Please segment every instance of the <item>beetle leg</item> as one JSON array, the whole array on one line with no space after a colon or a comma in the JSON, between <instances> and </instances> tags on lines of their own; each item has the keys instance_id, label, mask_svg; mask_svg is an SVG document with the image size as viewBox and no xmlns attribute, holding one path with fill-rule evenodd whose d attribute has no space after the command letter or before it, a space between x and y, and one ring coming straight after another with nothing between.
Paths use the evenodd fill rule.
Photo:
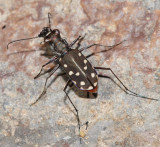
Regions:
<instances>
[{"instance_id":1,"label":"beetle leg","mask_svg":"<svg viewBox=\"0 0 160 147\"><path fill-rule=\"evenodd\" d=\"M82 36L77 36L79 37L75 39L69 46L70 47L72 47L81 37Z\"/></svg>"},{"instance_id":2,"label":"beetle leg","mask_svg":"<svg viewBox=\"0 0 160 147\"><path fill-rule=\"evenodd\" d=\"M86 33L84 36L80 38L78 44L77 42L77 46L76 49L77 49L81 46L81 42L82 42L86 35Z\"/></svg>"},{"instance_id":3,"label":"beetle leg","mask_svg":"<svg viewBox=\"0 0 160 147\"><path fill-rule=\"evenodd\" d=\"M124 40L114 45L110 46L106 46L99 44L94 44L84 47L80 49L79 48L80 52L81 52L86 49L90 48L94 46L98 46L106 47L110 48L106 50L106 49L101 51L95 52L85 57L87 58L94 55L99 53L106 52L121 44L125 41L127 40Z\"/></svg>"},{"instance_id":4,"label":"beetle leg","mask_svg":"<svg viewBox=\"0 0 160 147\"><path fill-rule=\"evenodd\" d=\"M104 46L100 44L93 44L88 46L87 46L80 49L79 50L81 53L84 49L85 50L94 46L96 46L109 47L110 48L114 46Z\"/></svg>"},{"instance_id":5,"label":"beetle leg","mask_svg":"<svg viewBox=\"0 0 160 147\"><path fill-rule=\"evenodd\" d=\"M38 98L39 99L35 99L37 100L33 103L32 102L31 106L35 104L36 103L37 103L38 100L41 99L41 97L46 93L48 86L47 88L47 83L48 79L52 76L59 67L59 65L57 65L50 73L48 77L46 79L43 91L41 94Z\"/></svg>"},{"instance_id":6,"label":"beetle leg","mask_svg":"<svg viewBox=\"0 0 160 147\"><path fill-rule=\"evenodd\" d=\"M80 121L79 117L78 110L75 105L74 105L67 92L66 91L67 87L70 85L71 81L72 80L68 80L66 85L63 90L65 93L70 102L74 108L76 112L77 119L79 128L79 134L80 132Z\"/></svg>"},{"instance_id":7,"label":"beetle leg","mask_svg":"<svg viewBox=\"0 0 160 147\"><path fill-rule=\"evenodd\" d=\"M64 43L64 44L68 46L68 43L65 39L61 38L61 39Z\"/></svg>"},{"instance_id":8,"label":"beetle leg","mask_svg":"<svg viewBox=\"0 0 160 147\"><path fill-rule=\"evenodd\" d=\"M40 72L33 78L36 79L40 76L40 75L44 67L53 62L57 60L57 57L55 55L53 58L48 61L48 62L43 65L42 66Z\"/></svg>"},{"instance_id":9,"label":"beetle leg","mask_svg":"<svg viewBox=\"0 0 160 147\"><path fill-rule=\"evenodd\" d=\"M87 130L89 122L88 121L84 124L86 125L86 130Z\"/></svg>"},{"instance_id":10,"label":"beetle leg","mask_svg":"<svg viewBox=\"0 0 160 147\"><path fill-rule=\"evenodd\" d=\"M97 93L92 93L95 98L97 97Z\"/></svg>"},{"instance_id":11,"label":"beetle leg","mask_svg":"<svg viewBox=\"0 0 160 147\"><path fill-rule=\"evenodd\" d=\"M71 82L69 86L71 87L75 84L72 83Z\"/></svg>"},{"instance_id":12,"label":"beetle leg","mask_svg":"<svg viewBox=\"0 0 160 147\"><path fill-rule=\"evenodd\" d=\"M87 92L87 98L89 98L89 92Z\"/></svg>"},{"instance_id":13,"label":"beetle leg","mask_svg":"<svg viewBox=\"0 0 160 147\"><path fill-rule=\"evenodd\" d=\"M82 37L80 36L72 42L69 46L70 47L71 47L78 41L76 49L78 49L81 44L81 43L85 37L86 35L86 34Z\"/></svg>"},{"instance_id":14,"label":"beetle leg","mask_svg":"<svg viewBox=\"0 0 160 147\"><path fill-rule=\"evenodd\" d=\"M121 88L125 93L133 96L142 98L147 99L159 101L157 99L151 98L144 96L138 94L128 89L116 75L112 70L111 68L98 67L94 67L95 69L108 70L109 70L120 83L123 87L124 89ZM107 76L101 75L97 75L100 77L105 78L109 78L110 79L115 83L113 79ZM120 87L118 84L117 85Z\"/></svg>"}]
</instances>

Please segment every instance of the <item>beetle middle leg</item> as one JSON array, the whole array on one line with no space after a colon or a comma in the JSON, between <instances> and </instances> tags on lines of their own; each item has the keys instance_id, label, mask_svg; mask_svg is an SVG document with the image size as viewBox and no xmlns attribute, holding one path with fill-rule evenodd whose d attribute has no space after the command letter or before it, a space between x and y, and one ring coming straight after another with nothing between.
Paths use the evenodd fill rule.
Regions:
<instances>
[{"instance_id":1,"label":"beetle middle leg","mask_svg":"<svg viewBox=\"0 0 160 147\"><path fill-rule=\"evenodd\" d=\"M63 90L65 93L70 102L74 108L76 112L77 120L78 122L79 132L80 134L80 122L78 110L75 105L74 105L67 92L66 91L67 87L70 85L71 81L72 80L68 80L66 85Z\"/></svg>"},{"instance_id":2,"label":"beetle middle leg","mask_svg":"<svg viewBox=\"0 0 160 147\"><path fill-rule=\"evenodd\" d=\"M112 70L111 68L99 67L93 67L96 69L106 70L111 72L114 76L120 83L123 87L124 89L121 88L125 93L130 95L142 98L147 99L159 101L157 99L151 98L144 96L138 94L128 89L116 75ZM99 75L99 77L108 78L110 78L113 82L112 78L108 77L109 76Z\"/></svg>"},{"instance_id":3,"label":"beetle middle leg","mask_svg":"<svg viewBox=\"0 0 160 147\"><path fill-rule=\"evenodd\" d=\"M42 66L40 72L33 78L36 79L40 76L40 75L44 67L53 62L57 60L57 57L53 57L53 58L48 61L48 62L43 65Z\"/></svg>"},{"instance_id":4,"label":"beetle middle leg","mask_svg":"<svg viewBox=\"0 0 160 147\"><path fill-rule=\"evenodd\" d=\"M96 52L90 54L85 57L88 58L94 55L99 53L106 52L121 44L125 41L127 40L124 40L114 45L110 46L106 46L99 44L94 44L84 47L80 49L79 49L81 53L84 49L85 50L88 49L94 46L100 46L110 48L106 50L106 49Z\"/></svg>"},{"instance_id":5,"label":"beetle middle leg","mask_svg":"<svg viewBox=\"0 0 160 147\"><path fill-rule=\"evenodd\" d=\"M84 50L94 46L100 46L105 47L112 48L119 45L125 41L127 40L124 40L116 44L111 46L107 46L99 44L96 44L96 43L82 48L79 50L82 52Z\"/></svg>"},{"instance_id":6,"label":"beetle middle leg","mask_svg":"<svg viewBox=\"0 0 160 147\"><path fill-rule=\"evenodd\" d=\"M43 91L39 97L37 98L39 99L35 99L37 100L33 103L32 102L31 106L35 104L36 103L37 103L38 100L40 99L41 99L42 96L46 93L47 89L47 83L48 79L52 76L59 67L59 65L57 65L50 73L48 77L46 79Z\"/></svg>"}]
</instances>

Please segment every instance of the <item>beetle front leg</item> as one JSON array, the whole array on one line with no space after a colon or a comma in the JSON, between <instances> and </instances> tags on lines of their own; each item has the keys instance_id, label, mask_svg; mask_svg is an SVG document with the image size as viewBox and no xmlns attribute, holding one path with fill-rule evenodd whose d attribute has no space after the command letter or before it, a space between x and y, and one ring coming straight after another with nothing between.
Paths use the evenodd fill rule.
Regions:
<instances>
[{"instance_id":1,"label":"beetle front leg","mask_svg":"<svg viewBox=\"0 0 160 147\"><path fill-rule=\"evenodd\" d=\"M85 37L86 35L86 34L82 37L80 36L72 42L69 46L70 47L71 47L78 41L76 49L78 49L81 44L81 43Z\"/></svg>"},{"instance_id":2,"label":"beetle front leg","mask_svg":"<svg viewBox=\"0 0 160 147\"><path fill-rule=\"evenodd\" d=\"M79 37L75 39L69 46L70 47L72 47L81 37L82 36L77 36Z\"/></svg>"},{"instance_id":3,"label":"beetle front leg","mask_svg":"<svg viewBox=\"0 0 160 147\"><path fill-rule=\"evenodd\" d=\"M82 42L86 35L86 33L84 36L80 38L77 44L76 50L77 49L81 46L81 42Z\"/></svg>"},{"instance_id":4,"label":"beetle front leg","mask_svg":"<svg viewBox=\"0 0 160 147\"><path fill-rule=\"evenodd\" d=\"M125 93L133 96L142 98L147 99L159 101L157 99L151 98L144 96L138 94L128 89L116 75L112 70L113 69L101 67L94 67L95 69L108 70L109 70L120 83L123 87L124 89L121 88ZM105 78L110 78L113 82L114 80L113 79L107 76L101 75L97 75L100 77Z\"/></svg>"}]
</instances>

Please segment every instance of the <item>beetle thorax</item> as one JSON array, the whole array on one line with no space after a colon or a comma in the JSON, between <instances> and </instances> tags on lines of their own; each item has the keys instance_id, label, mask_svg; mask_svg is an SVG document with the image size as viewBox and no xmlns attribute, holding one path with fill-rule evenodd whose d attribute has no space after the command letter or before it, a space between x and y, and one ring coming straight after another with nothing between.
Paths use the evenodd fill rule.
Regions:
<instances>
[{"instance_id":1,"label":"beetle thorax","mask_svg":"<svg viewBox=\"0 0 160 147\"><path fill-rule=\"evenodd\" d=\"M67 52L68 46L67 45L61 38L53 37L52 40L53 38L53 42L55 51L61 54L63 54Z\"/></svg>"}]
</instances>

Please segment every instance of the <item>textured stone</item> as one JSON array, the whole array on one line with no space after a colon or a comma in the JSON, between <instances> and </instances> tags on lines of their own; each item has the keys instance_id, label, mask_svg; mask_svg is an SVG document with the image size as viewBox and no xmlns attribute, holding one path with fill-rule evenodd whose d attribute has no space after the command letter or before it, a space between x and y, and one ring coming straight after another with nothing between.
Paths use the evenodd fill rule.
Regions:
<instances>
[{"instance_id":1,"label":"textured stone","mask_svg":"<svg viewBox=\"0 0 160 147\"><path fill-rule=\"evenodd\" d=\"M47 15L49 11L52 15L52 28L56 28L60 30L62 35L68 42L72 42L75 38L81 35L87 34L81 46L95 43L99 43L105 45L113 45L125 39L127 40L122 44L111 50L104 53L96 54L96 56L88 58L94 66L110 67L129 89L142 95L160 99L160 4L159 0L145 0L141 1L137 0L108 0L79 0L75 1L69 0L49 0L45 1L41 0L17 1L13 1L9 0L5 1L0 0L0 43L0 125L0 147L30 147L34 146L47 147L53 146L56 147L72 147L79 146L78 128L76 118L73 112L74 110L69 102L65 100L65 95L63 91L66 82L66 78L59 77L55 81L53 76L46 95L34 105L30 106L31 103L35 101L43 90L46 74L35 81L34 78L38 73L41 67L48 59L41 56L39 51L32 50L38 50L43 39L39 39L17 42L9 45L9 51L6 48L7 43L13 40L37 36L44 26L48 26L48 20ZM160 103L156 101L146 100L127 95L109 79L99 79L98 99L85 99L86 94L73 87L69 94L74 103L79 111L81 122L82 124L89 120L89 126L87 131L83 125L84 136L81 146L91 147L122 146L159 146L160 142ZM96 51L104 50L104 47L94 47L84 51L84 55L88 55ZM112 77L110 72L100 72Z\"/></svg>"}]
</instances>

